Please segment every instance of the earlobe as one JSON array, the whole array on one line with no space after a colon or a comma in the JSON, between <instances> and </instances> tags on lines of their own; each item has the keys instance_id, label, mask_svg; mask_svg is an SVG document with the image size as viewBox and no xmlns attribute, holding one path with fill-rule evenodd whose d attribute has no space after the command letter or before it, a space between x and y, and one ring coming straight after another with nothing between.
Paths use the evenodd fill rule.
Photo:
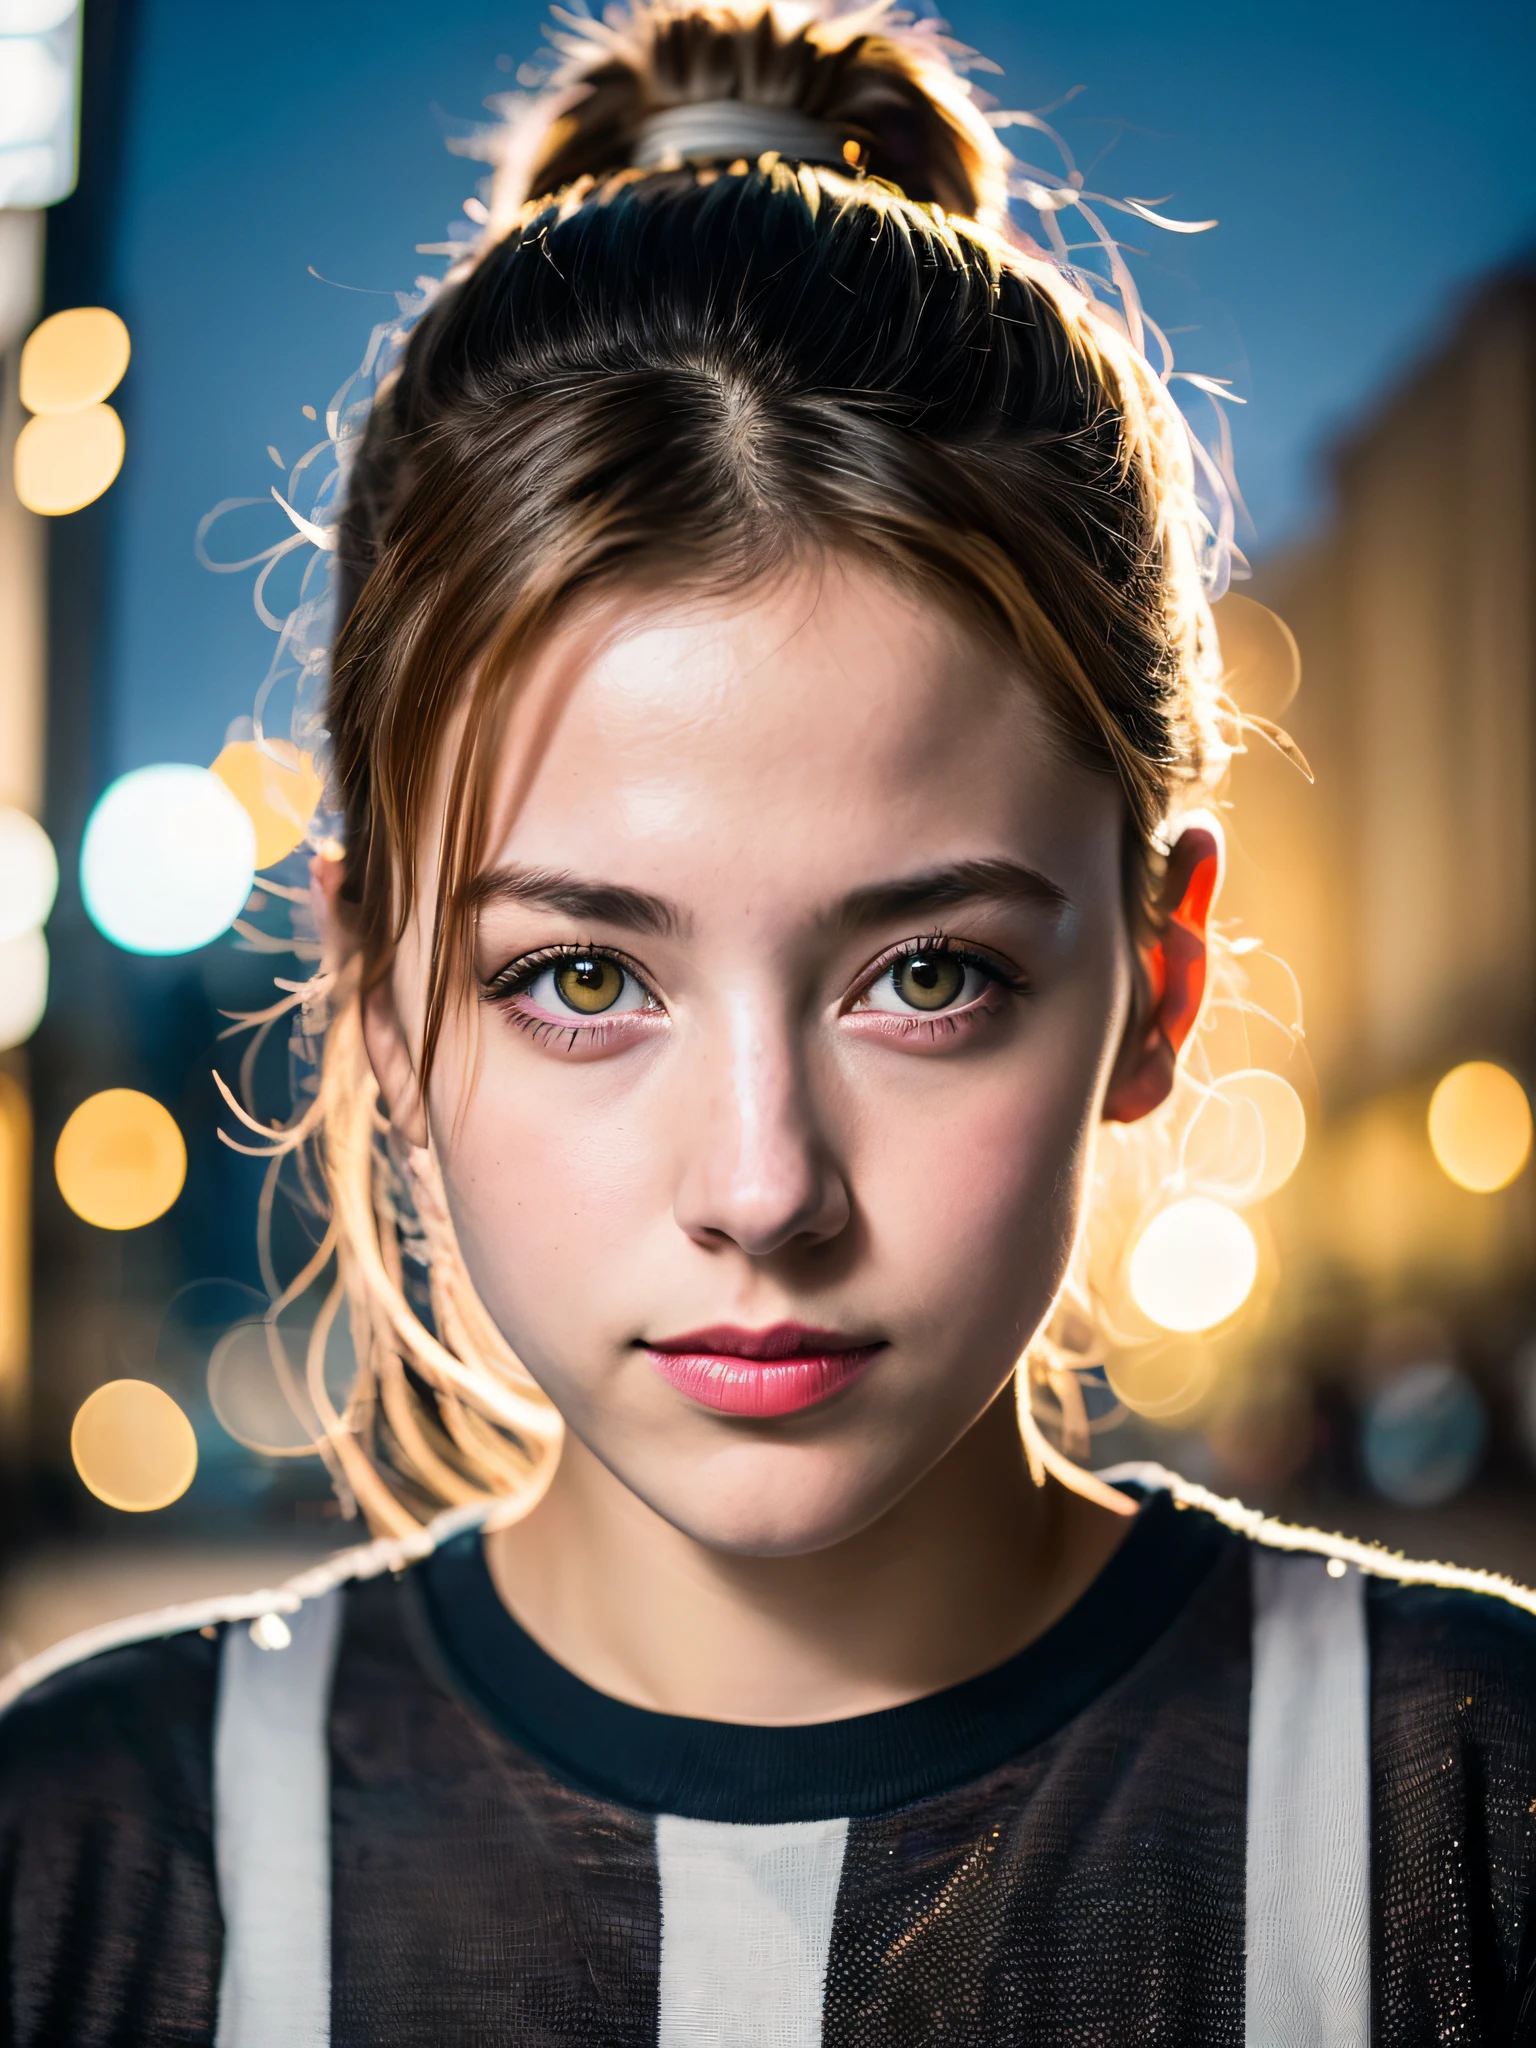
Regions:
<instances>
[{"instance_id":1,"label":"earlobe","mask_svg":"<svg viewBox=\"0 0 1536 2048\"><path fill-rule=\"evenodd\" d=\"M422 1150L428 1145L428 1125L414 1058L388 976L362 997L362 1028L365 1047L391 1124L407 1143Z\"/></svg>"},{"instance_id":2,"label":"earlobe","mask_svg":"<svg viewBox=\"0 0 1536 2048\"><path fill-rule=\"evenodd\" d=\"M1103 1114L1107 1121L1134 1122L1159 1107L1172 1089L1179 1052L1195 1026L1204 994L1208 959L1207 926L1221 877L1223 841L1217 821L1204 814L1186 825L1171 853L1160 896L1161 928L1154 942L1142 950L1143 994L1136 1006L1106 1096Z\"/></svg>"}]
</instances>

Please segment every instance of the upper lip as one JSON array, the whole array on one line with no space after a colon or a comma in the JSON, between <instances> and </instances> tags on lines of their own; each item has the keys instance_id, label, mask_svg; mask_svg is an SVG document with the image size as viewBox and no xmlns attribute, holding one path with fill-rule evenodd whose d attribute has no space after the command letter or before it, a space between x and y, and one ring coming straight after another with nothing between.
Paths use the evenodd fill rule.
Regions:
<instances>
[{"instance_id":1,"label":"upper lip","mask_svg":"<svg viewBox=\"0 0 1536 2048\"><path fill-rule=\"evenodd\" d=\"M665 1354L731 1356L759 1362L772 1362L870 1348L883 1340L788 1322L757 1330L730 1325L716 1325L661 1340L646 1340L646 1348Z\"/></svg>"}]
</instances>

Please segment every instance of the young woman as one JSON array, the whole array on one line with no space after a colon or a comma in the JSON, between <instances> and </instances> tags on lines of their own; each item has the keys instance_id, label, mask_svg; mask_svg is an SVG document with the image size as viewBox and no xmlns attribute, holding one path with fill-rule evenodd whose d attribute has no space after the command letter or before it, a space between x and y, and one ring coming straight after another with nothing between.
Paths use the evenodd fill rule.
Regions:
<instances>
[{"instance_id":1,"label":"young woman","mask_svg":"<svg viewBox=\"0 0 1536 2048\"><path fill-rule=\"evenodd\" d=\"M670 2048L1050 2044L1486 2043L1536 2040L1536 1624L1518 1602L1446 1587L1378 1555L1202 1505L1193 1488L1090 1479L1041 1436L1026 1390L1055 1371L1104 1126L1154 1136L1201 1002L1220 841L1205 811L1228 756L1189 442L1129 331L1005 224L1008 160L934 39L881 18L661 1L585 33L505 157L483 242L421 316L379 394L346 480L328 716L340 832L314 866L328 949L318 1132L334 1222L306 1284L335 1257L362 1366L345 1414L326 1412L328 1454L381 1540L284 1593L145 1624L23 1675L0 1734L10 2040L21 2043L649 2044Z\"/></svg>"}]
</instances>

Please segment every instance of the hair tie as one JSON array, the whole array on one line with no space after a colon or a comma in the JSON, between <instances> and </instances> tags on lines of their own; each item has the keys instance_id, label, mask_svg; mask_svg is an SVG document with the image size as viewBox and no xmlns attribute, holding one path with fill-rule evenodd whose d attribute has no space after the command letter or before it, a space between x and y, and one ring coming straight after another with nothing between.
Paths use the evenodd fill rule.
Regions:
<instances>
[{"instance_id":1,"label":"hair tie","mask_svg":"<svg viewBox=\"0 0 1536 2048\"><path fill-rule=\"evenodd\" d=\"M671 157L708 162L754 160L771 151L790 161L847 167L844 146L849 132L813 119L791 108L770 106L733 98L677 104L655 113L640 123L629 158L634 169L655 170Z\"/></svg>"}]
</instances>

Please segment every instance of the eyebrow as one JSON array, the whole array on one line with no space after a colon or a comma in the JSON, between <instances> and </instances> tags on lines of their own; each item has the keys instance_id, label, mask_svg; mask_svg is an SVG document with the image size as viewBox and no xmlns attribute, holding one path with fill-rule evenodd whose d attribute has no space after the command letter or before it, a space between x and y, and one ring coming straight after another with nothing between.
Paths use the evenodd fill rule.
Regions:
<instances>
[{"instance_id":1,"label":"eyebrow","mask_svg":"<svg viewBox=\"0 0 1536 2048\"><path fill-rule=\"evenodd\" d=\"M511 866L488 871L478 877L468 892L471 907L478 909L497 902L517 902L560 912L578 920L611 925L639 933L673 936L684 923L676 907L664 899L621 884L582 879L565 871Z\"/></svg>"},{"instance_id":2,"label":"eyebrow","mask_svg":"<svg viewBox=\"0 0 1536 2048\"><path fill-rule=\"evenodd\" d=\"M1055 912L1071 909L1070 899L1059 885L1031 866L1001 858L982 858L951 863L904 878L861 888L845 897L834 913L834 922L853 929L933 909L989 899L1031 903Z\"/></svg>"},{"instance_id":3,"label":"eyebrow","mask_svg":"<svg viewBox=\"0 0 1536 2048\"><path fill-rule=\"evenodd\" d=\"M1056 912L1070 908L1070 899L1061 887L1035 868L1000 857L959 861L896 880L869 885L851 892L834 909L827 922L847 930L924 912L987 899L1032 903ZM488 871L477 878L468 895L473 909L500 902L517 902L640 933L672 937L686 924L677 907L665 899L621 884L580 878L566 871L510 866Z\"/></svg>"}]
</instances>

